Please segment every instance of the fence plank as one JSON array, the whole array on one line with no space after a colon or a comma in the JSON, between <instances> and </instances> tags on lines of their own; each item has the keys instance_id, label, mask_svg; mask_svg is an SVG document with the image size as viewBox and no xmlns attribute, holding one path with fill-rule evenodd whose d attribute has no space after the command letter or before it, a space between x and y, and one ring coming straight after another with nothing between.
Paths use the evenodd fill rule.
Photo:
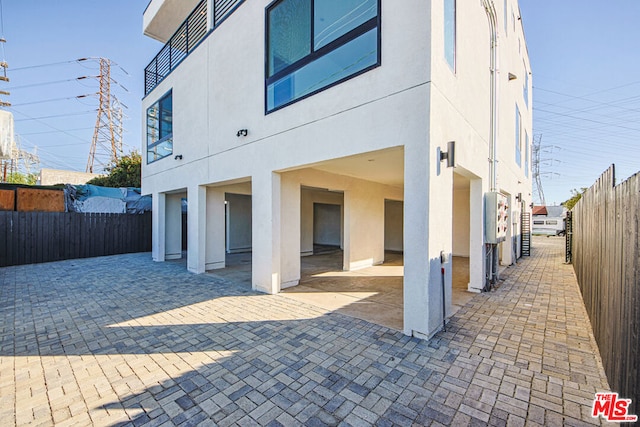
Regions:
<instances>
[{"instance_id":1,"label":"fence plank","mask_svg":"<svg viewBox=\"0 0 640 427\"><path fill-rule=\"evenodd\" d=\"M612 165L586 192L573 209L573 244L572 251L574 268L610 385L616 391L626 398L632 399L631 413L638 413L640 394L640 333L640 251L638 240L640 229L640 172L619 185L614 186L615 171Z\"/></svg>"},{"instance_id":2,"label":"fence plank","mask_svg":"<svg viewBox=\"0 0 640 427\"><path fill-rule=\"evenodd\" d=\"M126 253L151 251L150 237L144 240L140 236L151 236L151 212L141 215L119 214L88 214L70 213L1 211L0 216L0 266L16 265L60 260Z\"/></svg>"},{"instance_id":3,"label":"fence plank","mask_svg":"<svg viewBox=\"0 0 640 427\"><path fill-rule=\"evenodd\" d=\"M8 227L6 223L11 219L7 216L3 214L0 218L0 242L7 242L8 238L7 235L7 231ZM0 244L0 267L4 266L8 264L8 259L10 254L7 252L8 248L8 244Z\"/></svg>"}]
</instances>

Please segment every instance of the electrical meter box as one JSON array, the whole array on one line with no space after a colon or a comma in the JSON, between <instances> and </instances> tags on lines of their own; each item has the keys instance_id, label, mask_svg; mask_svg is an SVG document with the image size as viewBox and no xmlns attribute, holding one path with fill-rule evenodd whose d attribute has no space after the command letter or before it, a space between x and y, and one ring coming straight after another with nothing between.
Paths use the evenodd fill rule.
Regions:
<instances>
[{"instance_id":1,"label":"electrical meter box","mask_svg":"<svg viewBox=\"0 0 640 427\"><path fill-rule=\"evenodd\" d=\"M509 224L509 208L507 195L497 192L489 192L485 194L485 242L491 244L496 244L505 240Z\"/></svg>"}]
</instances>

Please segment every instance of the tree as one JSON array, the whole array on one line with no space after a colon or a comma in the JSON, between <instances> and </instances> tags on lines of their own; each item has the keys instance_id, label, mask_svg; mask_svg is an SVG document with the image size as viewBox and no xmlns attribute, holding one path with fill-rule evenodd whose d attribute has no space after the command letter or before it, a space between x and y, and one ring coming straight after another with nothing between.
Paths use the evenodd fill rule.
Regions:
<instances>
[{"instance_id":1,"label":"tree","mask_svg":"<svg viewBox=\"0 0 640 427\"><path fill-rule=\"evenodd\" d=\"M572 197L560 204L567 208L567 210L571 210L577 203L581 198L584 193L587 189L586 187L582 187L579 192L577 189L572 189L571 192L572 193Z\"/></svg>"},{"instance_id":2,"label":"tree","mask_svg":"<svg viewBox=\"0 0 640 427\"><path fill-rule=\"evenodd\" d=\"M7 175L7 183L19 184L34 185L36 184L38 177L35 173L24 174L19 172L13 172L8 174Z\"/></svg>"},{"instance_id":3,"label":"tree","mask_svg":"<svg viewBox=\"0 0 640 427\"><path fill-rule=\"evenodd\" d=\"M139 188L141 185L141 155L135 151L122 157L115 162L106 167L107 175L94 178L86 183L106 187L134 187Z\"/></svg>"}]
</instances>

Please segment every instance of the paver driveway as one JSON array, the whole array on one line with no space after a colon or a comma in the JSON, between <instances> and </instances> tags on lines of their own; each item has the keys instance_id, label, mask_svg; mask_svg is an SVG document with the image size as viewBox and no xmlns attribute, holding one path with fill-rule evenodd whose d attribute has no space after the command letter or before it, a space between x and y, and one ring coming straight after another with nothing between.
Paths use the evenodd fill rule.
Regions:
<instances>
[{"instance_id":1,"label":"paver driveway","mask_svg":"<svg viewBox=\"0 0 640 427\"><path fill-rule=\"evenodd\" d=\"M562 265L562 241L546 239L534 241L533 256L508 270L498 291L477 295L456 314L445 331L426 342L371 323L302 304L283 295L264 295L212 275L191 275L178 263L153 263L148 253L0 268L0 420L2 425L109 425L121 423L159 425L443 425L549 425L598 423L589 416L594 393L608 388L571 267Z\"/></svg>"}]
</instances>

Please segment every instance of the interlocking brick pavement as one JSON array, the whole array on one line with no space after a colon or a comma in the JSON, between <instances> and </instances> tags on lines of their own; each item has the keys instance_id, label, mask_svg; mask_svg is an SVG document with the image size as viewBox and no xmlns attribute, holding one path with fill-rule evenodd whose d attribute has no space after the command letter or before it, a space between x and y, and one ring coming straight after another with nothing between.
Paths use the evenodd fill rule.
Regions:
<instances>
[{"instance_id":1,"label":"interlocking brick pavement","mask_svg":"<svg viewBox=\"0 0 640 427\"><path fill-rule=\"evenodd\" d=\"M0 268L0 419L3 425L120 425L189 426L266 425L270 426L461 425L580 425L600 423L589 416L594 393L609 389L571 267L562 264L562 242L554 239L535 239L532 256L507 270L497 291L477 295L450 320L447 329L426 342L387 328L296 302L282 295L263 295L214 275L190 275L180 263L152 263L149 254L137 254Z\"/></svg>"}]
</instances>

